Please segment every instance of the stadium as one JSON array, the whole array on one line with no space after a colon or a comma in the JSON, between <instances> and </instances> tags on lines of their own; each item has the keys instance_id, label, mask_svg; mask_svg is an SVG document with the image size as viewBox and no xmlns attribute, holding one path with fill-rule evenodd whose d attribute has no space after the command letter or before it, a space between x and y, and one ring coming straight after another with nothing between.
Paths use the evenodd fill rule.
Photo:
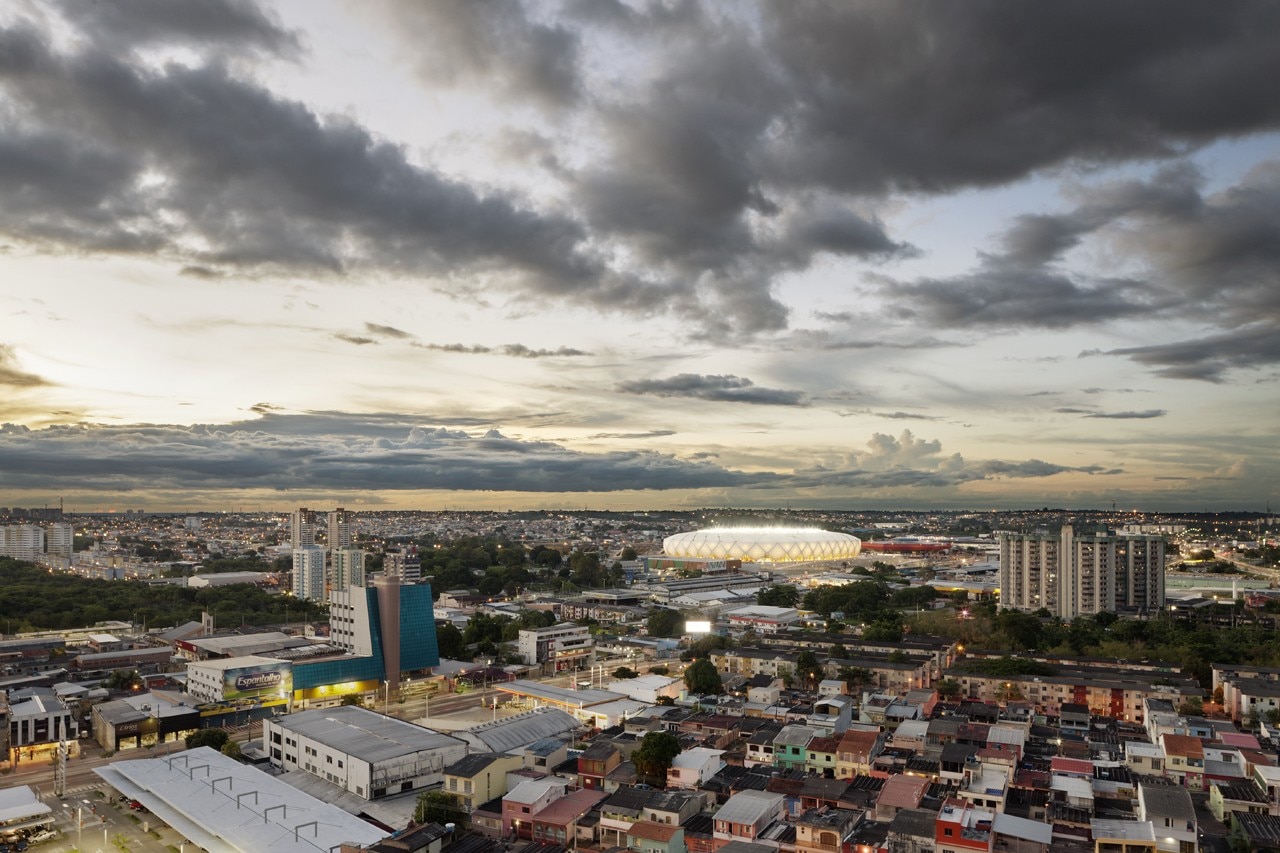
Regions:
<instances>
[{"instance_id":1,"label":"stadium","mask_svg":"<svg viewBox=\"0 0 1280 853\"><path fill-rule=\"evenodd\" d=\"M720 559L739 559L745 562L763 562L780 563L851 559L860 555L861 541L851 535L814 528L778 528L715 528L673 535L664 540L663 551L666 556Z\"/></svg>"}]
</instances>

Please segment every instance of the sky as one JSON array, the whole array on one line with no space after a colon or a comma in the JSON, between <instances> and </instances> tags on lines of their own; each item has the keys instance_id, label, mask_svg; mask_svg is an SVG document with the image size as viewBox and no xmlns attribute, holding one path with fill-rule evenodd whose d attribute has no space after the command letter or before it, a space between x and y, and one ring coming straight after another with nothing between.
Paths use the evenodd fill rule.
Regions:
<instances>
[{"instance_id":1,"label":"sky","mask_svg":"<svg viewBox=\"0 0 1280 853\"><path fill-rule=\"evenodd\" d=\"M719 3L672 0L191 0L15 0L0 7L0 505L181 511L343 506L351 509L804 507L854 509L1070 507L1151 510L1261 510L1280 501L1280 49L1280 5L1269 2L853 0Z\"/></svg>"}]
</instances>

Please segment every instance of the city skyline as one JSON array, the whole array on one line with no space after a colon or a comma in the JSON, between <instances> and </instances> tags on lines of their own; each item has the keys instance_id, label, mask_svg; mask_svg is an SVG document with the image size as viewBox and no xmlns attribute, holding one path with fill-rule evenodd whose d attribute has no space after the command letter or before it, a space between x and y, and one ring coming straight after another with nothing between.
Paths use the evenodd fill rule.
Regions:
<instances>
[{"instance_id":1,"label":"city skyline","mask_svg":"<svg viewBox=\"0 0 1280 853\"><path fill-rule=\"evenodd\" d=\"M1264 3L987 4L899 3L442 3L380 2L31 3L0 9L0 503L92 510L249 507L686 509L705 506L976 509L1038 506L1261 511L1277 500L1280 331L1280 103L1269 89L1279 70L1280 9Z\"/></svg>"}]
</instances>

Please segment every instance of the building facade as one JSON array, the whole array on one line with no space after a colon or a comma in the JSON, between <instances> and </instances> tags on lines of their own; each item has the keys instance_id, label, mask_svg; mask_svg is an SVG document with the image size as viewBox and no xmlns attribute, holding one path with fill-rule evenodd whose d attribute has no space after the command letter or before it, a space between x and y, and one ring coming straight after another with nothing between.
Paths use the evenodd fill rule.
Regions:
<instances>
[{"instance_id":1,"label":"building facade","mask_svg":"<svg viewBox=\"0 0 1280 853\"><path fill-rule=\"evenodd\" d=\"M325 575L326 548L312 544L295 547L293 551L292 592L296 598L314 601L324 601L326 596Z\"/></svg>"},{"instance_id":2,"label":"building facade","mask_svg":"<svg viewBox=\"0 0 1280 853\"><path fill-rule=\"evenodd\" d=\"M363 587L367 585L367 580L365 568L366 562L366 554L364 550L346 547L331 551L332 557L332 572L330 590L342 590L352 586Z\"/></svg>"},{"instance_id":3,"label":"building facade","mask_svg":"<svg viewBox=\"0 0 1280 853\"><path fill-rule=\"evenodd\" d=\"M1135 610L1145 613L1163 607L1165 590L1164 571L1165 542L1162 537L1139 534L1117 534L1111 530L1080 532L1065 524L1059 532L1007 533L1000 534L1000 604L1002 608L1035 611L1043 608L1062 619L1122 610Z\"/></svg>"},{"instance_id":4,"label":"building facade","mask_svg":"<svg viewBox=\"0 0 1280 853\"><path fill-rule=\"evenodd\" d=\"M588 626L573 624L560 624L547 627L520 631L518 635L518 652L526 665L547 664L556 671L578 669L593 660L593 642Z\"/></svg>"}]
</instances>

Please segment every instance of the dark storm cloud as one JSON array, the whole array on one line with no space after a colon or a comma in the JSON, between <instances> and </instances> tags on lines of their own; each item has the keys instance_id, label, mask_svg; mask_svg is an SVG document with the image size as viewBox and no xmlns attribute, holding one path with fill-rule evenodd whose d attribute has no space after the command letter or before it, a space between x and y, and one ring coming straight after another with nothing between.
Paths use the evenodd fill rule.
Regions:
<instances>
[{"instance_id":1,"label":"dark storm cloud","mask_svg":"<svg viewBox=\"0 0 1280 853\"><path fill-rule=\"evenodd\" d=\"M151 44L166 46L177 44L199 47L217 44L220 49L259 49L275 52L292 52L298 48L296 37L284 30L251 0L199 0L192 2L175 3L168 0L109 0L105 2L81 2L77 0L61 0L57 4L59 11L87 33L91 33L98 46L124 50Z\"/></svg>"},{"instance_id":2,"label":"dark storm cloud","mask_svg":"<svg viewBox=\"0 0 1280 853\"><path fill-rule=\"evenodd\" d=\"M978 270L960 276L903 282L882 277L873 279L873 286L900 310L940 325L958 328L986 325L1031 328L1067 328L1138 317L1171 318L1196 322L1223 333L1167 344L1114 349L1108 354L1125 355L1167 377L1223 381L1230 370L1280 363L1280 221L1280 162L1268 161L1256 166L1237 184L1217 193L1204 193L1202 177L1187 164L1174 164L1157 171L1150 179L1114 181L1075 189L1078 207L1064 214L1020 217L1002 238L1001 251L983 255ZM1060 265L1063 254L1087 236L1113 248L1136 267L1130 278L1104 278L1066 272Z\"/></svg>"},{"instance_id":3,"label":"dark storm cloud","mask_svg":"<svg viewBox=\"0 0 1280 853\"><path fill-rule=\"evenodd\" d=\"M535 302L572 303L607 312L674 313L717 341L782 330L790 320L778 282L827 256L876 262L913 253L875 214L893 191L932 193L1009 183L1048 168L1173 157L1212 140L1275 128L1280 115L1270 82L1280 77L1280 6L1268 2L1091 1L1068 4L875 0L738 4L575 2L558 5L495 0L424 3L384 0L382 20L411 52L423 80L492 94L518 121L525 112L545 111L539 134L584 142L588 157L537 156L560 193L544 203L491 187L471 187L422 165L351 119L324 117L263 87L253 55L292 55L300 42L249 0L66 2L54 24L16 23L0 34L0 195L0 232L47 252L147 253L214 280L225 274L343 275L362 270L423 278L453 294L511 289ZM1212 302L1215 274L1242 298L1235 316L1274 302L1266 281L1247 283L1266 272L1266 198L1231 199L1236 215L1182 222L1198 241L1135 243L1136 252L1189 262L1183 275L1139 291L1140 281L1076 279L1051 266L1101 226L1087 215L1024 218L1007 236L1002 250L971 276L903 283L880 279L884 292L923 320L959 327L981 324L1059 328L1164 309L1197 292ZM176 47L194 50L196 60L159 66L141 54ZM1128 201L1150 212L1179 201Z\"/></svg>"},{"instance_id":4,"label":"dark storm cloud","mask_svg":"<svg viewBox=\"0 0 1280 853\"><path fill-rule=\"evenodd\" d=\"M668 397L685 397L718 402L736 402L761 405L804 406L809 405L800 392L755 386L751 379L732 375L706 375L685 373L662 379L634 380L621 383L618 390L628 393Z\"/></svg>"},{"instance_id":5,"label":"dark storm cloud","mask_svg":"<svg viewBox=\"0 0 1280 853\"><path fill-rule=\"evenodd\" d=\"M1180 342L1110 350L1108 354L1126 356L1140 363L1153 367L1158 375L1181 379L1194 379L1217 383L1222 382L1231 370L1280 364L1280 330L1272 323L1244 327L1239 331Z\"/></svg>"},{"instance_id":6,"label":"dark storm cloud","mask_svg":"<svg viewBox=\"0 0 1280 853\"><path fill-rule=\"evenodd\" d=\"M894 187L936 190L1014 180L1043 167L1077 158L1097 162L1170 154L1213 138L1277 125L1280 108L1267 82L1280 74L1280 56L1274 49L1280 9L1266 2L1231 2L1209 6L1189 0L1113 3L1103 0L1066 4L1018 4L995 0L958 4L929 0L801 1L761 4L763 43L790 86L789 124L762 146L772 168L795 182L861 191Z\"/></svg>"},{"instance_id":7,"label":"dark storm cloud","mask_svg":"<svg viewBox=\"0 0 1280 853\"><path fill-rule=\"evenodd\" d=\"M26 389L46 386L51 383L41 377L18 368L17 360L11 347L0 343L0 386L6 386L12 389Z\"/></svg>"},{"instance_id":8,"label":"dark storm cloud","mask_svg":"<svg viewBox=\"0 0 1280 853\"><path fill-rule=\"evenodd\" d=\"M236 268L252 272L338 273L363 267L428 275L452 275L465 272L539 292L614 305L641 304L663 297L630 291L631 280L603 268L584 251L585 230L568 218L539 214L514 198L479 192L409 163L401 149L381 141L348 120L322 117L234 76L223 63L155 68L89 46L76 53L57 53L46 34L19 23L0 33L0 86L10 105L0 124L0 190L7 201L0 213L0 230L50 250L160 254L206 269Z\"/></svg>"},{"instance_id":9,"label":"dark storm cloud","mask_svg":"<svg viewBox=\"0 0 1280 853\"><path fill-rule=\"evenodd\" d=\"M852 454L839 467L814 467L788 472L745 472L728 469L712 461L713 453L699 453L687 459L651 451L631 450L593 454L571 450L553 442L512 439L493 428L477 434L437 425L414 424L412 416L324 412L293 415L270 413L259 419L220 425L55 426L39 429L0 423L0 489L71 488L88 492L107 492L188 489L192 482L211 493L229 489L269 489L278 491L411 490L504 491L557 493L716 488L786 489L837 487L947 487L985 479L1047 477L1069 472L1110 473L1097 466L1067 467L1037 460L968 462L957 454L943 455L939 442L919 440L906 431L900 437L874 435L866 452Z\"/></svg>"}]
</instances>

